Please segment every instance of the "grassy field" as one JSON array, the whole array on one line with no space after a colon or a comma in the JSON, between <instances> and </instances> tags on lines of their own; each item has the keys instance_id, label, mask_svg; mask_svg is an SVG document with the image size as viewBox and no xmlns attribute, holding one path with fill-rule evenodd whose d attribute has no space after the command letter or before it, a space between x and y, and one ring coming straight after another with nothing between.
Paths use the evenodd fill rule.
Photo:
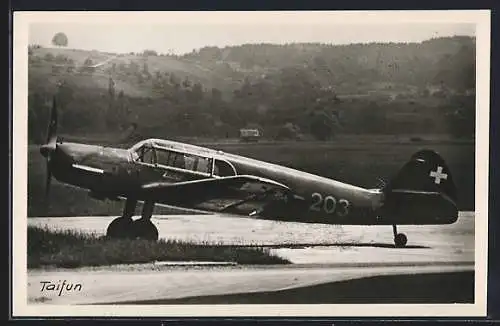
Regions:
<instances>
[{"instance_id":1,"label":"grassy field","mask_svg":"<svg viewBox=\"0 0 500 326\"><path fill-rule=\"evenodd\" d=\"M61 75L75 82L79 89L91 88L91 89L107 91L108 86L109 74L104 72L114 64L119 67L122 64L129 65L132 61L142 67L144 63L147 63L149 71L153 73L157 71L163 72L167 71L176 75L183 80L186 76L191 80L201 82L207 90L216 87L222 89L233 89L234 80L227 80L227 73L222 75L213 69L209 69L189 60L163 56L150 56L148 57L140 55L107 53L99 51L92 51L51 47L35 49L32 56L38 60L30 65L31 78L35 81L40 79L41 83L35 83L43 87L54 86ZM48 62L41 60L50 53L53 57L62 56L72 60L77 68L83 66L86 59L91 59L93 64L106 63L90 75L87 73L78 73L76 72L68 73L63 69L57 73L52 72L53 62ZM151 97L156 97L155 93L151 91L151 87L139 84L130 79L121 80L120 78L115 78L115 86L117 91L123 90L128 96Z\"/></svg>"},{"instance_id":2,"label":"grassy field","mask_svg":"<svg viewBox=\"0 0 500 326\"><path fill-rule=\"evenodd\" d=\"M34 227L29 227L27 236L28 242L28 268L38 268L46 266L72 268L87 266L99 266L117 264L146 263L157 261L210 261L233 262L240 264L288 264L287 260L271 254L264 248L244 248L233 246L221 246L211 243L195 244L177 241L165 240L156 241L136 240L111 240L93 235L88 235L72 231L51 231L47 229Z\"/></svg>"},{"instance_id":3,"label":"grassy field","mask_svg":"<svg viewBox=\"0 0 500 326\"><path fill-rule=\"evenodd\" d=\"M443 156L452 172L458 191L458 205L460 210L473 210L475 190L475 159L473 142L461 142L442 139L433 139L414 142L397 138L372 138L365 135L342 138L328 142L268 142L252 144L233 142L220 143L212 142L206 146L229 152L283 165L365 187L377 187L379 177L389 181L407 161L413 153L422 148L434 149ZM54 180L53 181L49 202L45 200L44 190L45 168L45 160L40 154L37 146L30 146L28 156L28 216L121 215L123 202L100 201L90 198L86 191L66 186ZM177 210L158 207L155 212L165 214L183 212Z\"/></svg>"}]
</instances>

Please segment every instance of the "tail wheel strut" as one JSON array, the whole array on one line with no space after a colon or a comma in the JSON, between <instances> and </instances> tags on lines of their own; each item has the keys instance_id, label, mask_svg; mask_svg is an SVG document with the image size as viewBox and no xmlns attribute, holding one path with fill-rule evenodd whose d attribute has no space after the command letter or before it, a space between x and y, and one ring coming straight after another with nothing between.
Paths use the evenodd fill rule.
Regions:
<instances>
[{"instance_id":1,"label":"tail wheel strut","mask_svg":"<svg viewBox=\"0 0 500 326\"><path fill-rule=\"evenodd\" d=\"M395 247L400 248L405 247L407 243L407 236L403 233L397 233L397 227L394 223L394 225L392 225L394 238Z\"/></svg>"}]
</instances>

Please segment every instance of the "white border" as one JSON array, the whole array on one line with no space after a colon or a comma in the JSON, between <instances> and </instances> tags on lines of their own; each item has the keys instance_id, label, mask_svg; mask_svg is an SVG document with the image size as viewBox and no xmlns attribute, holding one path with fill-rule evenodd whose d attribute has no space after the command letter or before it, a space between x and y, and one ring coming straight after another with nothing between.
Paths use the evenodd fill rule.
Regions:
<instances>
[{"instance_id":1,"label":"white border","mask_svg":"<svg viewBox=\"0 0 500 326\"><path fill-rule=\"evenodd\" d=\"M309 12L15 12L13 22L13 200L13 301L13 316L154 316L158 317L245 316L311 316L315 317L356 316L425 316L429 317L450 316L486 316L486 285L488 229L489 114L490 64L490 10L450 10L445 11L407 11ZM169 23L174 24L255 24L257 19L257 24L312 24L333 23L342 24L461 23L476 23L477 64L476 77L476 195L475 230L475 304L419 304L401 305L397 304L323 305L159 305L122 306L118 305L90 306L27 305L26 237L27 223L27 61L28 29L29 23L40 22L56 23L61 22L143 24Z\"/></svg>"}]
</instances>

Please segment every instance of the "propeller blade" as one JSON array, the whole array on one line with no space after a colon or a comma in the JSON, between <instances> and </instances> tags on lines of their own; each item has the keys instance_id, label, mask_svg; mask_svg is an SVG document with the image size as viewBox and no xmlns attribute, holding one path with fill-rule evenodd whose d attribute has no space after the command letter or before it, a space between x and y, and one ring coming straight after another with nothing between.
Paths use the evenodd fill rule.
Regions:
<instances>
[{"instance_id":1,"label":"propeller blade","mask_svg":"<svg viewBox=\"0 0 500 326\"><path fill-rule=\"evenodd\" d=\"M57 110L56 95L53 98L52 108L50 114L50 118L47 133L47 143L41 146L40 151L42 155L46 158L46 171L45 194L47 200L50 193L50 189L52 177L52 166L51 162L52 156L56 150L57 146L57 136L58 114Z\"/></svg>"},{"instance_id":2,"label":"propeller blade","mask_svg":"<svg viewBox=\"0 0 500 326\"><path fill-rule=\"evenodd\" d=\"M45 192L45 197L48 198L50 194L50 188L51 184L52 174L50 163L48 160L46 168L46 175Z\"/></svg>"},{"instance_id":3,"label":"propeller blade","mask_svg":"<svg viewBox=\"0 0 500 326\"><path fill-rule=\"evenodd\" d=\"M56 96L54 96L53 99L52 107L51 111L49 124L47 134L47 144L54 143L56 142L57 138L58 115L56 103Z\"/></svg>"}]
</instances>

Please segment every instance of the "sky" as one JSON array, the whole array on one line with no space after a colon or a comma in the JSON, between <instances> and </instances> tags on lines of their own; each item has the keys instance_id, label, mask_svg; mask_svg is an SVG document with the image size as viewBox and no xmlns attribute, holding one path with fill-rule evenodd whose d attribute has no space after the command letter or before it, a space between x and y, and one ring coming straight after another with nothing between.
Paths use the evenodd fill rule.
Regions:
<instances>
[{"instance_id":1,"label":"sky","mask_svg":"<svg viewBox=\"0 0 500 326\"><path fill-rule=\"evenodd\" d=\"M182 54L206 46L216 46L220 47L250 43L277 43L316 42L338 44L377 42L420 42L431 38L458 35L475 36L475 25L471 23L452 22L434 23L420 23L416 22L404 23L334 23L327 21L294 22L289 20L282 23L275 23L268 21L241 24L234 20L226 22L199 22L193 21L180 23L156 21L149 23L126 22L127 21L108 21L88 22L84 21L36 22L30 24L28 33L29 43L50 46L52 37L58 32L65 32L69 41L68 48L124 53L131 52L141 52L146 49L151 49L161 53L169 53Z\"/></svg>"}]
</instances>

